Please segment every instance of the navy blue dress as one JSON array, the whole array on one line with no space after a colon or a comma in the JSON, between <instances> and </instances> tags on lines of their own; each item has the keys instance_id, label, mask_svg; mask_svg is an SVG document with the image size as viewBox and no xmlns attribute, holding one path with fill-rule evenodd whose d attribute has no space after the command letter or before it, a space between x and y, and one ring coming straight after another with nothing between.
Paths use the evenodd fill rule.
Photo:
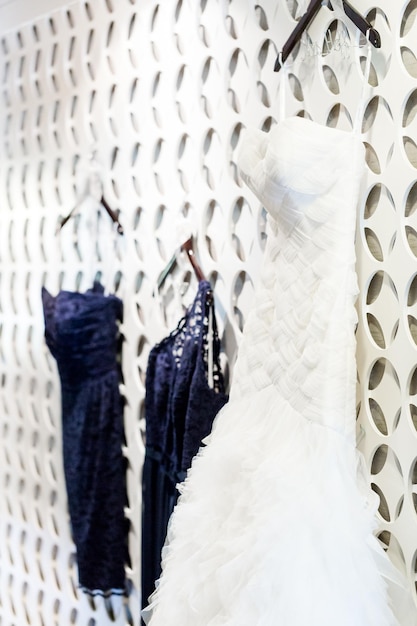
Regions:
<instances>
[{"instance_id":1,"label":"navy blue dress","mask_svg":"<svg viewBox=\"0 0 417 626\"><path fill-rule=\"evenodd\" d=\"M128 560L127 545L128 525L124 515L124 508L127 502L125 481L126 465L122 450L124 441L123 402L119 390L121 375L118 359L120 345L118 323L122 318L122 302L115 296L105 296L102 285L95 283L93 288L85 293L62 291L54 298L46 289L42 289L46 343L57 362L61 384L62 411L63 460L72 533L76 548L80 587L88 593L105 595L125 593L125 564Z\"/></svg>"},{"instance_id":2,"label":"navy blue dress","mask_svg":"<svg viewBox=\"0 0 417 626\"><path fill-rule=\"evenodd\" d=\"M184 480L187 471L204 438L211 432L213 419L228 399L224 391L224 381L219 362L220 344L217 331L213 296L210 284L206 281L201 281L194 302L175 330L151 350L147 366L145 411L146 421L146 452L143 470L142 495L142 606L146 606L148 597L153 591L161 572L161 551L165 540L168 522L178 497L176 485Z\"/></svg>"}]
</instances>

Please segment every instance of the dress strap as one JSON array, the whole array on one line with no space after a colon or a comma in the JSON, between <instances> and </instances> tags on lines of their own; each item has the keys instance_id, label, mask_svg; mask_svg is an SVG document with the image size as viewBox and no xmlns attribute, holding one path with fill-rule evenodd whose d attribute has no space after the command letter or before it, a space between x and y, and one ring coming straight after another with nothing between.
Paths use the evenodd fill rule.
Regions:
<instances>
[{"instance_id":1,"label":"dress strap","mask_svg":"<svg viewBox=\"0 0 417 626\"><path fill-rule=\"evenodd\" d=\"M366 37L367 42L366 49L366 60L361 91L354 121L353 128L353 132L360 135L362 118L366 100L367 90L369 83L372 55L372 46L369 37L369 31ZM288 67L286 61L282 60L282 50L278 56L279 65L281 68L280 93L279 108L279 120L280 122L284 120L286 116L286 96L288 76Z\"/></svg>"},{"instance_id":2,"label":"dress strap","mask_svg":"<svg viewBox=\"0 0 417 626\"><path fill-rule=\"evenodd\" d=\"M361 133L361 126L362 118L364 110L366 97L369 84L370 71L371 67L372 51L372 46L369 40L369 35L367 32L366 60L363 79L362 84L361 92L359 100L355 118L353 127L353 131L356 135Z\"/></svg>"},{"instance_id":3,"label":"dress strap","mask_svg":"<svg viewBox=\"0 0 417 626\"><path fill-rule=\"evenodd\" d=\"M282 50L278 57L281 68L280 91L279 121L281 122L285 119L286 115L286 90L288 78L288 68L286 62L282 58Z\"/></svg>"}]
</instances>

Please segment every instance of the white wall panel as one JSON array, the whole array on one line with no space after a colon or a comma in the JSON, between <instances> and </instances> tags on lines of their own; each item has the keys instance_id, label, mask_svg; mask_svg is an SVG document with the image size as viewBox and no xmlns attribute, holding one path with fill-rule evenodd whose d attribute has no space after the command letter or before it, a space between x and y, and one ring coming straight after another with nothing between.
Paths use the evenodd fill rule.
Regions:
<instances>
[{"instance_id":1,"label":"white wall panel","mask_svg":"<svg viewBox=\"0 0 417 626\"><path fill-rule=\"evenodd\" d=\"M241 129L248 125L267 129L278 120L283 76L272 72L276 54L295 24L295 0L171 0L106 0L33 3L17 0L0 8L0 293L0 626L123 625L139 623L140 475L143 456L144 381L148 354L153 344L171 330L195 292L196 281L183 257L157 297L155 281L184 235L184 222L196 235L198 260L214 286L227 374L231 374L242 326L252 301L264 245L264 211L239 178L236 161ZM372 19L381 34L383 48L372 55L372 70L360 122L368 153L358 212L357 248L360 295L358 302L358 419L361 444L375 489L380 495L381 538L401 563L411 581L416 579L417 531L417 264L417 136L416 132L417 74L416 1L356 0L355 6ZM101 271L107 286L123 298L125 308L123 361L128 474L132 593L124 604L98 599L91 601L77 590L76 560L70 534L62 466L59 383L56 366L44 343L40 291L43 284L51 291L88 288L96 271ZM362 91L365 50L355 30L326 32L335 17L324 7L310 30L310 45L301 44L295 61L287 68L286 113L307 115L320 123L351 129ZM84 210L56 236L58 220L77 203L95 153L106 198L119 213L127 235L117 244L103 217L96 258L90 256L95 233Z\"/></svg>"}]
</instances>

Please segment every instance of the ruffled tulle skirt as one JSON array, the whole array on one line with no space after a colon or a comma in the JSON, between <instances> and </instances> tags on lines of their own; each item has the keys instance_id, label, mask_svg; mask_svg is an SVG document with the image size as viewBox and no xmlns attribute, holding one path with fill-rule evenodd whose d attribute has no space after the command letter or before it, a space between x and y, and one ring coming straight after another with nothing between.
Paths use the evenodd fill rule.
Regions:
<instances>
[{"instance_id":1,"label":"ruffled tulle skirt","mask_svg":"<svg viewBox=\"0 0 417 626\"><path fill-rule=\"evenodd\" d=\"M307 420L296 412L271 385L251 396L233 400L223 408L216 420L212 434L195 459L181 490L181 497L172 517L163 556L163 574L143 616L149 626L399 626L415 625L415 619L402 575L392 566L374 534L377 497L369 488L362 462L354 446L336 431Z\"/></svg>"}]
</instances>

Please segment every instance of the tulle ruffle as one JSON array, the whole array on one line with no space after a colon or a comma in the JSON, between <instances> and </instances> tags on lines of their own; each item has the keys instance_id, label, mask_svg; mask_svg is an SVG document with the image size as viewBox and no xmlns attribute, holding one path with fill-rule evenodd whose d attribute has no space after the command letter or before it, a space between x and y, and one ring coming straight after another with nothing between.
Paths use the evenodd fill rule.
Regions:
<instances>
[{"instance_id":1,"label":"tulle ruffle","mask_svg":"<svg viewBox=\"0 0 417 626\"><path fill-rule=\"evenodd\" d=\"M163 575L144 615L146 623L152 626L329 626L393 626L415 623L411 621L398 621L393 612L387 591L389 586L407 602L406 586L400 574L391 564L374 535L377 498L368 488L359 454L334 430L304 419L278 396L271 385L254 398L224 408L218 417L208 446L201 450L181 488L181 496L170 525L167 542L163 555ZM262 437L257 423L260 418L269 437Z\"/></svg>"}]
</instances>

